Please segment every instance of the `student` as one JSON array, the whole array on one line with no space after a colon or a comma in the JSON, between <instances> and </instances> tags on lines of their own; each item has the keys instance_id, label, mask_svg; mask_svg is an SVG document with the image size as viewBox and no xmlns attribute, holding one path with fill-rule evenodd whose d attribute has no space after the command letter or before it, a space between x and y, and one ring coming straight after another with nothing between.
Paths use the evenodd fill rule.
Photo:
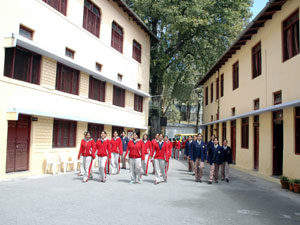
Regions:
<instances>
[{"instance_id":1,"label":"student","mask_svg":"<svg viewBox=\"0 0 300 225\"><path fill-rule=\"evenodd\" d=\"M188 172L192 172L194 167L193 162L191 158L192 146L193 142L192 141L192 136L188 136L187 143L186 141L185 148L185 158L187 159L188 163Z\"/></svg>"},{"instance_id":2,"label":"student","mask_svg":"<svg viewBox=\"0 0 300 225\"><path fill-rule=\"evenodd\" d=\"M208 163L210 163L210 172L208 184L212 184L213 178L217 184L218 183L219 167L223 162L223 159L222 154L223 156L222 148L218 143L218 139L216 136L214 139L214 145L209 147L208 152Z\"/></svg>"},{"instance_id":3,"label":"student","mask_svg":"<svg viewBox=\"0 0 300 225\"><path fill-rule=\"evenodd\" d=\"M222 180L226 179L226 182L229 182L229 164L232 164L232 149L226 144L228 143L226 139L223 142L222 150L223 152L223 163L221 169Z\"/></svg>"},{"instance_id":4,"label":"student","mask_svg":"<svg viewBox=\"0 0 300 225\"><path fill-rule=\"evenodd\" d=\"M211 135L211 139L207 144L207 148L209 148L214 145L214 140L216 136L213 134Z\"/></svg>"},{"instance_id":5,"label":"student","mask_svg":"<svg viewBox=\"0 0 300 225\"><path fill-rule=\"evenodd\" d=\"M205 165L206 155L206 151L207 151L205 143L202 140L202 134L198 134L197 140L193 142L193 156L196 161L195 166L195 181L198 182L202 182L202 178Z\"/></svg>"},{"instance_id":6,"label":"student","mask_svg":"<svg viewBox=\"0 0 300 225\"><path fill-rule=\"evenodd\" d=\"M168 144L167 145L167 153L168 163L166 165L166 172L165 170L166 174L169 168L169 160L171 156L172 152L172 142L170 142L167 135L165 135L164 138L164 143Z\"/></svg>"},{"instance_id":7,"label":"student","mask_svg":"<svg viewBox=\"0 0 300 225\"><path fill-rule=\"evenodd\" d=\"M129 139L126 135L126 133L127 132L123 131L120 137L122 141L123 153L121 158L122 168L122 169L126 169L126 160L125 155L127 148L127 144L128 146Z\"/></svg>"},{"instance_id":8,"label":"student","mask_svg":"<svg viewBox=\"0 0 300 225\"><path fill-rule=\"evenodd\" d=\"M90 131L89 133L88 131L84 133L84 139L82 139L78 156L78 158L79 160L81 155L83 158L83 172L84 170L83 177L83 182L87 182L89 178L93 179L92 172L92 163L94 158L95 160L95 143L91 136Z\"/></svg>"},{"instance_id":9,"label":"student","mask_svg":"<svg viewBox=\"0 0 300 225\"><path fill-rule=\"evenodd\" d=\"M153 148L156 142L158 142L159 138L159 134L158 133L154 136L156 137L152 140L152 153L154 149ZM155 174L155 168L154 161L151 160L153 168L153 170L152 174Z\"/></svg>"},{"instance_id":10,"label":"student","mask_svg":"<svg viewBox=\"0 0 300 225\"><path fill-rule=\"evenodd\" d=\"M120 161L120 157L123 153L123 149L122 142L120 137L118 137L118 132L114 130L113 137L111 140L111 173L112 175L119 174L120 172L120 164L119 166Z\"/></svg>"},{"instance_id":11,"label":"student","mask_svg":"<svg viewBox=\"0 0 300 225\"><path fill-rule=\"evenodd\" d=\"M152 150L152 144L150 140L148 140L148 134L144 134L143 137L142 143L143 145L145 156L145 160L142 160L142 174L148 176L148 169L150 157L149 157Z\"/></svg>"},{"instance_id":12,"label":"student","mask_svg":"<svg viewBox=\"0 0 300 225\"><path fill-rule=\"evenodd\" d=\"M151 156L153 162L154 160L155 170L155 184L159 184L160 182L160 178L162 175L164 182L167 182L167 176L165 168L166 168L166 162L167 164L169 160L168 157L168 146L163 140L163 134L159 134L159 141L154 143L153 150Z\"/></svg>"},{"instance_id":13,"label":"student","mask_svg":"<svg viewBox=\"0 0 300 225\"><path fill-rule=\"evenodd\" d=\"M125 158L129 152L129 161L131 177L131 181L130 182L131 184L136 183L142 183L141 174L141 161L144 160L145 160L145 154L142 141L139 138L138 140L138 136L136 132L133 132L133 140L130 140L128 144L126 153L125 154Z\"/></svg>"},{"instance_id":14,"label":"student","mask_svg":"<svg viewBox=\"0 0 300 225\"><path fill-rule=\"evenodd\" d=\"M111 159L111 154L110 145L111 145L110 141L106 138L107 134L106 131L102 131L101 133L101 137L97 140L96 145L96 151L98 156L99 174L100 178L100 182L106 183L106 171L108 160Z\"/></svg>"},{"instance_id":15,"label":"student","mask_svg":"<svg viewBox=\"0 0 300 225\"><path fill-rule=\"evenodd\" d=\"M176 147L177 143L175 138L173 138L173 145L172 154L172 158L175 158L176 151Z\"/></svg>"},{"instance_id":16,"label":"student","mask_svg":"<svg viewBox=\"0 0 300 225\"><path fill-rule=\"evenodd\" d=\"M175 159L179 160L180 153L181 145L180 139L177 139L176 145L176 149L175 152L176 150Z\"/></svg>"}]
</instances>

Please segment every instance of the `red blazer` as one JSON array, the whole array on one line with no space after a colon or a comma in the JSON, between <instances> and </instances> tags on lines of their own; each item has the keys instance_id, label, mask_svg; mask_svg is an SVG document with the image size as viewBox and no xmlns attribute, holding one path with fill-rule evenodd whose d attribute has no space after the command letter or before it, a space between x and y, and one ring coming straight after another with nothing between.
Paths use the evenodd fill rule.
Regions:
<instances>
[{"instance_id":1,"label":"red blazer","mask_svg":"<svg viewBox=\"0 0 300 225\"><path fill-rule=\"evenodd\" d=\"M79 152L78 156L78 160L79 159L81 155L85 157L90 156L92 156L92 158L95 158L95 151L96 151L95 147L95 143L93 139L92 138L88 140L84 139L82 139Z\"/></svg>"},{"instance_id":2,"label":"red blazer","mask_svg":"<svg viewBox=\"0 0 300 225\"><path fill-rule=\"evenodd\" d=\"M150 140L147 140L145 144L144 139L142 142L145 154L150 154L152 151L152 144Z\"/></svg>"},{"instance_id":3,"label":"red blazer","mask_svg":"<svg viewBox=\"0 0 300 225\"><path fill-rule=\"evenodd\" d=\"M181 144L179 140L176 144L176 149L180 149L181 148Z\"/></svg>"},{"instance_id":4,"label":"red blazer","mask_svg":"<svg viewBox=\"0 0 300 225\"><path fill-rule=\"evenodd\" d=\"M111 142L111 152L121 154L123 154L123 150L122 141L118 136L116 139L112 138L110 142Z\"/></svg>"},{"instance_id":5,"label":"red blazer","mask_svg":"<svg viewBox=\"0 0 300 225\"><path fill-rule=\"evenodd\" d=\"M111 156L111 153L110 146L111 148L110 144L111 146L110 140L106 139L102 140L103 139L98 139L96 143L96 148L97 154L99 157L103 157L107 156L110 160Z\"/></svg>"},{"instance_id":6,"label":"red blazer","mask_svg":"<svg viewBox=\"0 0 300 225\"><path fill-rule=\"evenodd\" d=\"M166 142L168 145L168 158L170 158L172 154L173 143L170 141Z\"/></svg>"},{"instance_id":7,"label":"red blazer","mask_svg":"<svg viewBox=\"0 0 300 225\"><path fill-rule=\"evenodd\" d=\"M132 139L128 144L125 156L126 157L129 151L129 158L134 158L132 159L138 158L142 158L142 160L145 160L145 154L143 146L143 142L140 140L136 140L136 142L135 143Z\"/></svg>"},{"instance_id":8,"label":"red blazer","mask_svg":"<svg viewBox=\"0 0 300 225\"><path fill-rule=\"evenodd\" d=\"M158 143L159 142L156 142L153 147L153 151L152 152L151 157L154 157L154 159L162 159L166 161L170 160L169 159L168 157L169 147L168 143L164 142L161 150Z\"/></svg>"}]
</instances>

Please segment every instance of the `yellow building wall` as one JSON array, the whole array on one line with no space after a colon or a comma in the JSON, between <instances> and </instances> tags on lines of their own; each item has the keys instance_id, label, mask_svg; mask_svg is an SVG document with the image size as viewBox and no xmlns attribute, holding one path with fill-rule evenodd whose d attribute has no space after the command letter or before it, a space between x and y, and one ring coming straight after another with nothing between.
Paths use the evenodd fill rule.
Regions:
<instances>
[{"instance_id":1,"label":"yellow building wall","mask_svg":"<svg viewBox=\"0 0 300 225\"><path fill-rule=\"evenodd\" d=\"M54 89L55 89L56 81L56 74L57 62L54 60L44 56L42 57L41 66L41 70L40 85L47 88Z\"/></svg>"},{"instance_id":2,"label":"yellow building wall","mask_svg":"<svg viewBox=\"0 0 300 225\"><path fill-rule=\"evenodd\" d=\"M80 74L79 91L79 96L81 96L87 98L88 98L89 94L89 75L85 73L81 72Z\"/></svg>"}]
</instances>

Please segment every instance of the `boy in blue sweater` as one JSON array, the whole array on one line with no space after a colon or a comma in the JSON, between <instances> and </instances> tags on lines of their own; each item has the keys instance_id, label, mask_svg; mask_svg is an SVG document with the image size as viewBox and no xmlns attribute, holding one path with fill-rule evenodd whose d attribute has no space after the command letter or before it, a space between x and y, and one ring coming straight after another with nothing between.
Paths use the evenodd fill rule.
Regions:
<instances>
[{"instance_id":1,"label":"boy in blue sweater","mask_svg":"<svg viewBox=\"0 0 300 225\"><path fill-rule=\"evenodd\" d=\"M210 165L210 172L208 184L212 184L213 179L217 184L218 182L219 168L221 164L222 166L223 160L223 153L222 148L223 147L219 146L218 138L216 136L213 141L213 145L210 145L208 148L208 157L207 161Z\"/></svg>"}]
</instances>

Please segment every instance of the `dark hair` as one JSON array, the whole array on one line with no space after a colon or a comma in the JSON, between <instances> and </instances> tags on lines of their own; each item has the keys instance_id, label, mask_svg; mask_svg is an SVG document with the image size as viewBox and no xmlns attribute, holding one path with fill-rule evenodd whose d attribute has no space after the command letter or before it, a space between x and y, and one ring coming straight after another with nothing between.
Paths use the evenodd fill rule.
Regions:
<instances>
[{"instance_id":1,"label":"dark hair","mask_svg":"<svg viewBox=\"0 0 300 225\"><path fill-rule=\"evenodd\" d=\"M102 131L101 134L103 133L107 135L107 132L106 131Z\"/></svg>"},{"instance_id":2,"label":"dark hair","mask_svg":"<svg viewBox=\"0 0 300 225\"><path fill-rule=\"evenodd\" d=\"M214 134L212 134L211 137L213 136L216 137L216 135Z\"/></svg>"},{"instance_id":3,"label":"dark hair","mask_svg":"<svg viewBox=\"0 0 300 225\"><path fill-rule=\"evenodd\" d=\"M84 134L84 136L87 136L87 134L91 135L92 134L88 131L85 131Z\"/></svg>"},{"instance_id":4,"label":"dark hair","mask_svg":"<svg viewBox=\"0 0 300 225\"><path fill-rule=\"evenodd\" d=\"M148 134L146 133L144 134L143 135L143 139L144 141L144 137L147 136L147 141L148 139Z\"/></svg>"},{"instance_id":5,"label":"dark hair","mask_svg":"<svg viewBox=\"0 0 300 225\"><path fill-rule=\"evenodd\" d=\"M213 140L214 142L214 140L218 140L218 137L216 135Z\"/></svg>"},{"instance_id":6,"label":"dark hair","mask_svg":"<svg viewBox=\"0 0 300 225\"><path fill-rule=\"evenodd\" d=\"M165 135L163 136L168 138L168 135Z\"/></svg>"},{"instance_id":7,"label":"dark hair","mask_svg":"<svg viewBox=\"0 0 300 225\"><path fill-rule=\"evenodd\" d=\"M132 134L132 136L135 134L138 136L137 132L135 130Z\"/></svg>"},{"instance_id":8,"label":"dark hair","mask_svg":"<svg viewBox=\"0 0 300 225\"><path fill-rule=\"evenodd\" d=\"M126 134L126 133L123 129L122 133Z\"/></svg>"},{"instance_id":9,"label":"dark hair","mask_svg":"<svg viewBox=\"0 0 300 225\"><path fill-rule=\"evenodd\" d=\"M228 144L228 140L226 139L224 139L223 142L226 141Z\"/></svg>"},{"instance_id":10,"label":"dark hair","mask_svg":"<svg viewBox=\"0 0 300 225\"><path fill-rule=\"evenodd\" d=\"M118 136L118 131L115 130L113 133L113 134L116 133L117 133Z\"/></svg>"}]
</instances>

